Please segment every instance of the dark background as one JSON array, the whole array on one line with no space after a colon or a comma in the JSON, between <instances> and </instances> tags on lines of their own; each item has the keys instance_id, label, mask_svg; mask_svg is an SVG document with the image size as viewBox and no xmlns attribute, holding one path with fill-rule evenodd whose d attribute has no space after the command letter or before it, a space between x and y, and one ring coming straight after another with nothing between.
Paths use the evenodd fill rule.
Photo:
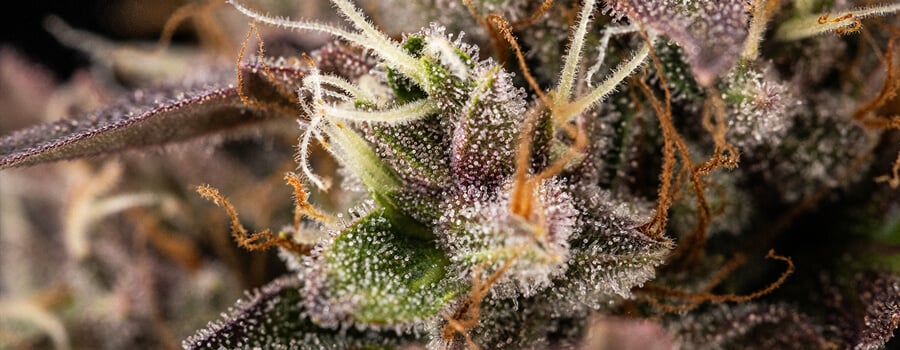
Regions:
<instances>
[{"instance_id":1,"label":"dark background","mask_svg":"<svg viewBox=\"0 0 900 350\"><path fill-rule=\"evenodd\" d=\"M45 66L53 71L59 80L65 80L76 69L87 65L89 61L86 56L73 49L60 45L43 27L43 19L49 15L55 15L61 18L74 28L91 32L115 41L136 40L154 41L158 39L160 30L173 11L188 1L185 0L36 0L10 3L2 12L0 23L0 47L13 47L31 61ZM194 38L190 33L190 23L185 23L176 34L174 41L190 41Z\"/></svg>"}]
</instances>

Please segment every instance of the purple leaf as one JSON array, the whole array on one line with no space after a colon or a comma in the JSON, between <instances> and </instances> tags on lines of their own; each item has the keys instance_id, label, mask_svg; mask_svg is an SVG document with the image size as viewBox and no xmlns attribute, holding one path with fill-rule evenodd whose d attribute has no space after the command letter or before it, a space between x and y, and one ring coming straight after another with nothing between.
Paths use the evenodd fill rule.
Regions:
<instances>
[{"instance_id":1,"label":"purple leaf","mask_svg":"<svg viewBox=\"0 0 900 350\"><path fill-rule=\"evenodd\" d=\"M271 78L267 77L261 64L251 63L240 66L244 76L244 91L249 99L259 102L249 107L242 102L235 84L220 81L211 84L189 87L171 86L135 91L125 98L108 108L76 118L69 118L21 130L0 138L0 168L31 165L46 162L106 154L128 149L174 142L243 125L280 117L298 118L296 90L307 70L294 67L270 67Z\"/></svg>"},{"instance_id":2,"label":"purple leaf","mask_svg":"<svg viewBox=\"0 0 900 350\"><path fill-rule=\"evenodd\" d=\"M671 319L669 329L684 348L695 349L783 349L802 348L819 349L826 348L826 341L808 316L787 305L774 305L746 303L734 305L718 305L705 312L693 313L683 317Z\"/></svg>"},{"instance_id":3,"label":"purple leaf","mask_svg":"<svg viewBox=\"0 0 900 350\"><path fill-rule=\"evenodd\" d=\"M852 349L875 349L884 348L885 344L893 337L895 331L900 323L900 278L888 272L878 271L869 271L856 275L851 284L839 287L835 286L830 287L829 309L833 311L829 315L830 322L835 325L841 336L845 348Z\"/></svg>"},{"instance_id":4,"label":"purple leaf","mask_svg":"<svg viewBox=\"0 0 900 350\"><path fill-rule=\"evenodd\" d=\"M666 36L683 48L695 78L700 85L709 86L717 78L726 72L734 65L742 51L744 42L748 33L745 1L739 0L705 1L697 1L687 5L682 1L652 0L607 0L606 10L616 17L627 17L632 21L652 29Z\"/></svg>"}]
</instances>

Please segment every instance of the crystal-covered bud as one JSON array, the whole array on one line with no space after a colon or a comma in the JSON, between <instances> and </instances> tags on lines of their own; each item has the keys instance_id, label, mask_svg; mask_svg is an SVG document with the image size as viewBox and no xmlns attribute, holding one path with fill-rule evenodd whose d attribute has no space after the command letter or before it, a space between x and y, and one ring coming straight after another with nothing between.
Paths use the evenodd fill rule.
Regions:
<instances>
[{"instance_id":1,"label":"crystal-covered bud","mask_svg":"<svg viewBox=\"0 0 900 350\"><path fill-rule=\"evenodd\" d=\"M511 210L511 190L506 190L495 193L487 192L482 188L468 187L450 195L444 205L444 214L438 221L438 235L453 264L464 279L477 268L484 273L489 274L499 270L508 260L513 259L509 267L495 285L494 292L502 296L532 295L550 285L552 279L564 273L569 253L569 238L579 230L576 221L578 212L570 195L564 190L564 186L558 180L545 180L533 189L534 207L529 217L522 217Z\"/></svg>"}]
</instances>

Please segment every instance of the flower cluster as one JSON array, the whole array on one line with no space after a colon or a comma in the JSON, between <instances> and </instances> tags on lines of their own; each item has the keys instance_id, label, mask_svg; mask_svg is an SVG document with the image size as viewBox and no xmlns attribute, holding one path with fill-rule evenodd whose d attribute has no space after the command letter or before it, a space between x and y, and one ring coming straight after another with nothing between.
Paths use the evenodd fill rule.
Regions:
<instances>
[{"instance_id":1,"label":"flower cluster","mask_svg":"<svg viewBox=\"0 0 900 350\"><path fill-rule=\"evenodd\" d=\"M881 261L834 269L835 281L820 290L841 290L841 278L856 278L869 288L845 307L847 318L829 318L806 311L815 307L760 300L783 286L813 252L778 242L774 236L796 219L800 228L818 227L797 217L817 204L829 209L826 195L851 188L868 193L896 185L900 160L890 169L900 118L881 115L897 103L896 4L859 7L832 18L817 0L782 6L779 1L608 0L604 1L434 0L388 1L375 5L383 17L419 8L429 25L392 36L380 29L414 22L375 24L351 0L330 0L347 26L266 15L238 0L226 2L252 22L236 66L236 82L230 71L213 69L183 79L186 83L136 90L111 108L19 131L0 139L0 167L28 166L186 140L200 135L285 120L298 126L295 172L284 177L292 189L294 223L276 232L247 233L229 199L207 185L197 191L227 211L236 243L250 250L276 249L291 272L251 294L221 318L182 342L184 348L351 348L425 346L436 349L485 348L581 348L598 345L589 333L637 326L625 320L589 321L599 313L651 318L661 323L659 346L703 347L883 346L897 326L897 278L890 272L871 272ZM897 195L845 195L840 200L863 209L845 215L859 224L860 248L897 238ZM261 26L300 35L325 34L333 41L290 57L267 57ZM882 15L888 32L867 32L851 46L859 52L852 68L840 66L842 50L814 50L820 37L840 35L843 41L862 28L862 19ZM127 197L128 203L109 212L160 202L157 197ZM771 262L755 264L746 277L733 272L764 256ZM243 59L255 32L259 57ZM776 254L771 248L791 250L798 260ZM865 51L880 42L889 42L884 52ZM862 176L880 170L877 185ZM876 320L861 327L855 316ZM245 163L266 163L261 154ZM879 82L876 90L864 83L866 79ZM889 271L898 263L886 257Z\"/></svg>"}]
</instances>

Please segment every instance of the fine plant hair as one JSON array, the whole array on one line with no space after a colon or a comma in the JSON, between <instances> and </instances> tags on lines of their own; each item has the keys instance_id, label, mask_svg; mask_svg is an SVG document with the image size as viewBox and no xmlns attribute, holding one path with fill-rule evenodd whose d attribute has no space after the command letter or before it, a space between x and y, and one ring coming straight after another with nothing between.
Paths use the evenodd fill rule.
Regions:
<instances>
[{"instance_id":1,"label":"fine plant hair","mask_svg":"<svg viewBox=\"0 0 900 350\"><path fill-rule=\"evenodd\" d=\"M900 195L900 118L898 114L900 5L865 1L773 0L398 0L372 1L330 0L324 13L301 13L310 3L199 0L180 7L164 22L157 45L139 50L69 26L59 17L47 17L46 28L63 44L87 52L104 73L96 90L121 97L98 108L71 96L60 110L85 112L31 127L0 135L0 168L15 191L0 194L0 214L14 219L0 225L10 236L0 235L0 273L0 335L13 334L12 347L52 344L58 348L360 349L822 348L875 349L889 346L900 319ZM56 281L27 284L12 278L48 268L27 255L42 244L65 268ZM21 96L41 95L20 64L0 49L0 83L22 86ZM176 55L179 25L191 18L204 49L188 60ZM187 68L181 77L141 84L158 63ZM27 99L0 89L0 104L27 111ZM32 224L29 217L58 217L59 223ZM59 245L49 233L60 226ZM53 87L62 96L74 87Z\"/></svg>"}]
</instances>

